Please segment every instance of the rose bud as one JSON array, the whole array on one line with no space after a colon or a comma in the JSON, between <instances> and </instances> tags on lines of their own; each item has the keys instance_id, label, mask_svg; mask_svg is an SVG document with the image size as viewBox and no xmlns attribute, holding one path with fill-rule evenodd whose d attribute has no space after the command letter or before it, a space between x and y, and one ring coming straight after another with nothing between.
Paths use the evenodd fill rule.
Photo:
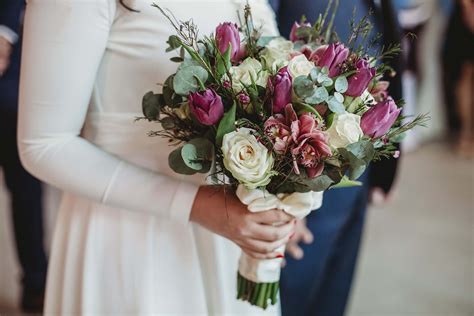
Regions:
<instances>
[{"instance_id":1,"label":"rose bud","mask_svg":"<svg viewBox=\"0 0 474 316\"><path fill-rule=\"evenodd\" d=\"M372 138L377 138L382 136L386 134L395 122L401 112L401 108L398 108L392 98L389 97L387 100L380 102L370 109L362 116L361 121L361 127L364 133Z\"/></svg>"},{"instance_id":2,"label":"rose bud","mask_svg":"<svg viewBox=\"0 0 474 316\"><path fill-rule=\"evenodd\" d=\"M322 54L317 66L322 67L327 67L329 70L329 76L334 77L340 74L340 69L339 65L346 60L349 55L349 49L345 47L343 43L331 43L327 48Z\"/></svg>"},{"instance_id":3,"label":"rose bud","mask_svg":"<svg viewBox=\"0 0 474 316\"><path fill-rule=\"evenodd\" d=\"M346 95L356 97L361 96L365 89L367 89L368 85L375 75L375 68L370 67L369 62L364 59L359 59L356 63L356 73L348 78L348 88L345 93Z\"/></svg>"},{"instance_id":4,"label":"rose bud","mask_svg":"<svg viewBox=\"0 0 474 316\"><path fill-rule=\"evenodd\" d=\"M217 26L215 40L216 38L217 47L223 56L231 44L231 54L230 54L232 62L238 61L240 54L240 37L238 27L236 23L225 22L227 23L222 23Z\"/></svg>"},{"instance_id":5,"label":"rose bud","mask_svg":"<svg viewBox=\"0 0 474 316\"><path fill-rule=\"evenodd\" d=\"M271 105L274 113L281 113L287 105L291 103L292 99L292 75L288 72L288 68L284 66L273 78L269 78L268 82L268 86L272 94Z\"/></svg>"},{"instance_id":6,"label":"rose bud","mask_svg":"<svg viewBox=\"0 0 474 316\"><path fill-rule=\"evenodd\" d=\"M199 122L205 125L213 125L217 123L222 117L224 112L224 108L221 97L212 89L208 89L198 92L190 93L189 98L188 96L189 106L191 111Z\"/></svg>"},{"instance_id":7,"label":"rose bud","mask_svg":"<svg viewBox=\"0 0 474 316\"><path fill-rule=\"evenodd\" d=\"M307 22L302 24L297 23L299 22L294 22L294 23L291 30L290 35L289 37L290 41L295 42L299 40L303 40L303 38L297 36L297 32L300 28L305 27L311 27L311 24Z\"/></svg>"}]
</instances>

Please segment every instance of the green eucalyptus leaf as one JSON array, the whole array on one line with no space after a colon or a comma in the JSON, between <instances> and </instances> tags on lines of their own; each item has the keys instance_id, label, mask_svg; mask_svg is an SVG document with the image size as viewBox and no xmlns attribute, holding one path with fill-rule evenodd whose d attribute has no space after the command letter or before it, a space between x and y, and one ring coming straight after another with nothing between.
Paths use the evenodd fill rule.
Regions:
<instances>
[{"instance_id":1,"label":"green eucalyptus leaf","mask_svg":"<svg viewBox=\"0 0 474 316\"><path fill-rule=\"evenodd\" d=\"M257 45L261 47L264 47L268 45L273 39L278 38L277 36L261 36L258 40Z\"/></svg>"},{"instance_id":2,"label":"green eucalyptus leaf","mask_svg":"<svg viewBox=\"0 0 474 316\"><path fill-rule=\"evenodd\" d=\"M188 175L192 175L196 173L196 171L187 166L182 157L182 156L181 152L183 147L179 147L170 153L168 157L168 162L171 169L175 172L179 174Z\"/></svg>"},{"instance_id":3,"label":"green eucalyptus leaf","mask_svg":"<svg viewBox=\"0 0 474 316\"><path fill-rule=\"evenodd\" d=\"M319 104L328 100L329 94L326 88L324 87L319 87L315 89L314 88L313 94L309 97L306 98L305 101L310 104Z\"/></svg>"},{"instance_id":4,"label":"green eucalyptus leaf","mask_svg":"<svg viewBox=\"0 0 474 316\"><path fill-rule=\"evenodd\" d=\"M175 128L176 126L173 118L168 116L169 117L164 117L161 121L162 128L166 130L171 130Z\"/></svg>"},{"instance_id":5,"label":"green eucalyptus leaf","mask_svg":"<svg viewBox=\"0 0 474 316\"><path fill-rule=\"evenodd\" d=\"M354 180L360 177L363 173L373 158L375 153L374 146L369 140L363 140L349 145L344 148L339 148L338 150L341 155L348 161L350 165L349 172L349 176L350 180Z\"/></svg>"},{"instance_id":6,"label":"green eucalyptus leaf","mask_svg":"<svg viewBox=\"0 0 474 316\"><path fill-rule=\"evenodd\" d=\"M344 76L340 76L336 79L335 84L335 90L340 93L343 93L347 91L348 87L348 82L346 77Z\"/></svg>"},{"instance_id":7,"label":"green eucalyptus leaf","mask_svg":"<svg viewBox=\"0 0 474 316\"><path fill-rule=\"evenodd\" d=\"M319 67L315 67L311 69L310 73L310 77L313 82L316 83L318 79L318 76L320 72L320 68Z\"/></svg>"},{"instance_id":8,"label":"green eucalyptus leaf","mask_svg":"<svg viewBox=\"0 0 474 316\"><path fill-rule=\"evenodd\" d=\"M201 66L182 64L178 69L178 70L174 77L173 82L174 91L178 94L183 96L187 96L190 92L194 92L199 90L200 86L200 82L205 83L208 78L208 72Z\"/></svg>"},{"instance_id":9,"label":"green eucalyptus leaf","mask_svg":"<svg viewBox=\"0 0 474 316\"><path fill-rule=\"evenodd\" d=\"M346 176L344 176L339 183L338 183L330 188L332 189L337 188L345 188L358 186L362 186L363 184L362 182L358 181L351 180Z\"/></svg>"},{"instance_id":10,"label":"green eucalyptus leaf","mask_svg":"<svg viewBox=\"0 0 474 316\"><path fill-rule=\"evenodd\" d=\"M169 52L174 50L182 46L182 43L178 36L174 35L171 35L168 39L167 43L169 46L166 50L166 52Z\"/></svg>"},{"instance_id":11,"label":"green eucalyptus leaf","mask_svg":"<svg viewBox=\"0 0 474 316\"><path fill-rule=\"evenodd\" d=\"M169 59L173 62L180 63L184 61L184 59L182 57L176 56Z\"/></svg>"},{"instance_id":12,"label":"green eucalyptus leaf","mask_svg":"<svg viewBox=\"0 0 474 316\"><path fill-rule=\"evenodd\" d=\"M306 182L312 191L318 192L326 190L335 182L327 175L321 175L312 179L306 180Z\"/></svg>"},{"instance_id":13,"label":"green eucalyptus leaf","mask_svg":"<svg viewBox=\"0 0 474 316\"><path fill-rule=\"evenodd\" d=\"M159 94L155 94L151 91L150 91L143 96L142 103L142 110L144 115L148 120L153 121L158 119L160 114L161 106L164 105L164 100L163 95Z\"/></svg>"},{"instance_id":14,"label":"green eucalyptus leaf","mask_svg":"<svg viewBox=\"0 0 474 316\"><path fill-rule=\"evenodd\" d=\"M338 102L343 103L344 101L344 97L341 93L337 92L334 92L334 97Z\"/></svg>"},{"instance_id":15,"label":"green eucalyptus leaf","mask_svg":"<svg viewBox=\"0 0 474 316\"><path fill-rule=\"evenodd\" d=\"M222 142L224 135L234 131L235 130L236 112L236 103L234 102L232 106L224 115L219 124L216 135L216 142L219 146L223 143Z\"/></svg>"},{"instance_id":16,"label":"green eucalyptus leaf","mask_svg":"<svg viewBox=\"0 0 474 316\"><path fill-rule=\"evenodd\" d=\"M307 76L300 76L294 79L293 85L296 95L302 98L306 98L311 96L315 93L314 84Z\"/></svg>"},{"instance_id":17,"label":"green eucalyptus leaf","mask_svg":"<svg viewBox=\"0 0 474 316\"><path fill-rule=\"evenodd\" d=\"M322 86L327 87L332 86L333 84L333 80L331 78L327 77L328 78L324 78L324 79L321 83Z\"/></svg>"},{"instance_id":18,"label":"green eucalyptus leaf","mask_svg":"<svg viewBox=\"0 0 474 316\"><path fill-rule=\"evenodd\" d=\"M344 105L340 102L337 101L335 97L332 97L327 101L329 109L334 113L341 114L345 113L345 109Z\"/></svg>"}]
</instances>

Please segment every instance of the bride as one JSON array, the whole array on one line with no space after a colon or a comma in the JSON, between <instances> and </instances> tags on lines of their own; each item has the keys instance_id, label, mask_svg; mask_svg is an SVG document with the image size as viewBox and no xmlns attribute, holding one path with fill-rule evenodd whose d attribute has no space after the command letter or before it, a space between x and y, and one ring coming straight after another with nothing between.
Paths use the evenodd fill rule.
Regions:
<instances>
[{"instance_id":1,"label":"bride","mask_svg":"<svg viewBox=\"0 0 474 316\"><path fill-rule=\"evenodd\" d=\"M141 97L149 90L159 90L159 86L175 69L176 65L168 60L176 53L165 53L167 36L174 33L169 24L147 0L117 1L113 0L28 0L25 20L19 127L19 145L23 164L37 177L62 189L64 194L55 229L48 279L45 312L51 315L188 314L258 314L264 312L236 299L236 276L239 247L253 257L272 258L282 255L273 251L287 241L294 228L294 219L280 211L272 210L257 214L250 214L232 193L224 193L223 188L206 186L204 178L182 179L168 168L167 156L172 149L163 139L147 137L147 132L158 128L156 124L134 120L141 112ZM203 35L211 33L220 22L237 21L237 11L242 11L245 1L219 0L160 0L159 4L170 9L179 18L185 20L193 18ZM264 34L277 34L273 13L265 0L250 1L256 22L262 22ZM285 223L278 227L270 225L277 221Z\"/></svg>"}]
</instances>

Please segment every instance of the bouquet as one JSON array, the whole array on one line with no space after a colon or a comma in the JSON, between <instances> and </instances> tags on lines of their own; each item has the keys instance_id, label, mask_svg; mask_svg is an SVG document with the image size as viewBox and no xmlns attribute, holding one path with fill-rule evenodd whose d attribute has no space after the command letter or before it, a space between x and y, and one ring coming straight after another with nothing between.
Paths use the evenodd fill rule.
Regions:
<instances>
[{"instance_id":1,"label":"bouquet","mask_svg":"<svg viewBox=\"0 0 474 316\"><path fill-rule=\"evenodd\" d=\"M402 124L401 101L394 101L387 93L388 83L380 79L392 70L380 60L397 52L398 46L388 47L375 56L368 56L369 43L364 43L370 26L367 19L351 23L352 35L347 43L340 42L332 31L332 18L328 17L329 8L313 25L303 20L294 24L289 41L281 37L264 37L254 25L249 4L245 8L240 25L227 22L216 26L215 34L199 37L197 26L191 21L180 21L169 11L153 4L170 22L177 33L169 37L167 52L178 52L171 60L179 64L176 71L163 84L161 93L148 92L143 98L143 112L146 119L160 123L162 128L149 135L165 137L175 149L169 156L169 166L177 173L187 175L199 173L208 174L214 183L227 185L234 189L240 200L253 212L278 208L300 219L322 204L322 192L330 188L360 184L356 180L364 171L371 161L398 155L397 145L406 131L425 122L427 117L421 116ZM264 308L277 302L281 258L258 260L243 253L239 262L237 297Z\"/></svg>"}]
</instances>

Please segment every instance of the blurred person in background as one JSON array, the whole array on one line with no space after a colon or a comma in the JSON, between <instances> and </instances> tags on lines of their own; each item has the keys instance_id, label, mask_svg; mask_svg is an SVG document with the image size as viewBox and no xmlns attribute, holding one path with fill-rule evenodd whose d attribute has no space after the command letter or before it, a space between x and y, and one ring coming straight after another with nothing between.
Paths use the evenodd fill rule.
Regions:
<instances>
[{"instance_id":1,"label":"blurred person in background","mask_svg":"<svg viewBox=\"0 0 474 316\"><path fill-rule=\"evenodd\" d=\"M306 220L297 223L297 230L287 247L288 256L286 267L282 270L281 285L282 315L316 315L339 316L344 314L351 286L361 238L369 193L371 197L378 196L382 201L389 196L396 172L397 159L393 158L374 164L359 180L365 184L359 187L329 190L325 193L323 207L308 216ZM382 38L377 49L384 45L400 43L398 25L390 1L355 0L348 2L341 2L335 17L335 30L342 41L346 41L350 34L349 24L355 7L355 22L367 15L374 26L371 37L381 32ZM272 0L271 3L277 14L280 31L283 36L288 36L295 21L299 21L304 13L309 22L313 22L325 11L328 1L301 0ZM390 82L389 92L396 101L401 98L401 83L400 76L388 78ZM400 57L390 59L390 65L399 73L401 68ZM369 16L370 10L375 13Z\"/></svg>"},{"instance_id":2,"label":"blurred person in background","mask_svg":"<svg viewBox=\"0 0 474 316\"><path fill-rule=\"evenodd\" d=\"M447 107L448 122L451 132L455 132L457 141L457 149L459 154L466 157L474 157L474 60L474 1L470 0L457 0L456 4L448 25L443 55L443 59L445 103Z\"/></svg>"},{"instance_id":3,"label":"blurred person in background","mask_svg":"<svg viewBox=\"0 0 474 316\"><path fill-rule=\"evenodd\" d=\"M10 193L14 232L19 260L23 271L22 283L23 287L21 306L25 312L41 312L43 304L44 291L47 266L47 261L43 245L43 228L41 183L27 172L21 165L16 144L17 111L21 44L20 17L24 8L24 1L16 0L1 0L0 5L0 146L0 166L2 166L5 183Z\"/></svg>"}]
</instances>

